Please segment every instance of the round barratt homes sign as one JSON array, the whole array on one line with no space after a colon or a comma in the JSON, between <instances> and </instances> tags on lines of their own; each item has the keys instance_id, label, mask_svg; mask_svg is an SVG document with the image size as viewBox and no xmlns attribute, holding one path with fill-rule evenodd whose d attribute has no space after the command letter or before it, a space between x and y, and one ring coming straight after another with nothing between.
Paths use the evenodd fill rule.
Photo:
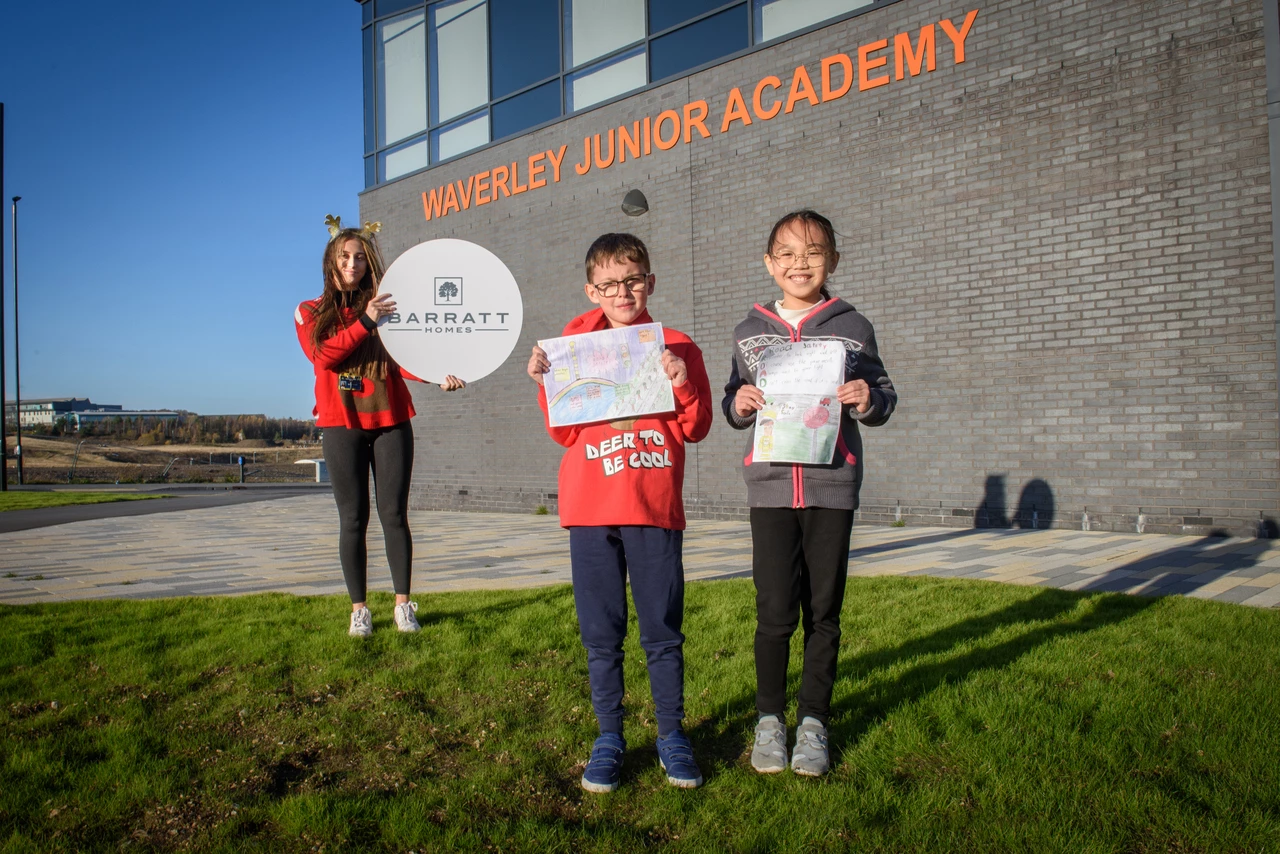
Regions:
<instances>
[{"instance_id":1,"label":"round barratt homes sign","mask_svg":"<svg viewBox=\"0 0 1280 854\"><path fill-rule=\"evenodd\" d=\"M378 291L391 294L398 311L381 319L379 334L392 358L402 367L424 380L441 384L449 374L471 383L495 371L510 355L520 335L523 318L522 298L513 275L498 257L481 246L461 239L441 238L418 244L399 256L386 271Z\"/></svg>"}]
</instances>

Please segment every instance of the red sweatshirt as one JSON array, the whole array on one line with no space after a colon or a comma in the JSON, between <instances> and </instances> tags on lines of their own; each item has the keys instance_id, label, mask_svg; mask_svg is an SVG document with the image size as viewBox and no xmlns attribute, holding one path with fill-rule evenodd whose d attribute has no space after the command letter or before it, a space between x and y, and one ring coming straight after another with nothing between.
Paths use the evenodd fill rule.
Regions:
<instances>
[{"instance_id":1,"label":"red sweatshirt","mask_svg":"<svg viewBox=\"0 0 1280 854\"><path fill-rule=\"evenodd\" d=\"M550 427L546 391L540 385L538 397L548 432L555 441L566 448L559 471L559 510L561 527L647 525L682 531L686 526L682 500L686 442L695 443L706 437L712 423L711 392L701 351L686 334L664 326L665 346L687 363L688 380L681 386L673 388L676 411L624 421L562 427ZM599 331L609 328L602 311L597 308L572 320L564 329L564 336ZM647 311L634 322L638 324L653 322Z\"/></svg>"},{"instance_id":2,"label":"red sweatshirt","mask_svg":"<svg viewBox=\"0 0 1280 854\"><path fill-rule=\"evenodd\" d=\"M302 303L295 311L296 332L303 351L314 367L316 404L313 410L318 427L343 427L368 430L397 425L411 418L416 414L404 378L419 379L390 361L386 380L379 380L351 375L340 375L337 368L376 328L366 316L343 308L340 329L318 350L312 345L312 330L315 324L314 315L319 299Z\"/></svg>"}]
</instances>

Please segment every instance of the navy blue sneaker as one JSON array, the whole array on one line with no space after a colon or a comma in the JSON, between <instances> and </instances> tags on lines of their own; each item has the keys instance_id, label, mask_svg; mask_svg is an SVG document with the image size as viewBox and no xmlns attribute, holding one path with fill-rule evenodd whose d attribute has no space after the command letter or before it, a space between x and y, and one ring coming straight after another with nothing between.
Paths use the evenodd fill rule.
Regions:
<instances>
[{"instance_id":1,"label":"navy blue sneaker","mask_svg":"<svg viewBox=\"0 0 1280 854\"><path fill-rule=\"evenodd\" d=\"M682 730L675 730L666 737L658 737L657 746L661 765L667 773L668 783L683 788L696 788L702 785L703 778L694 758L691 744Z\"/></svg>"},{"instance_id":2,"label":"navy blue sneaker","mask_svg":"<svg viewBox=\"0 0 1280 854\"><path fill-rule=\"evenodd\" d=\"M589 792L602 793L611 792L618 788L623 754L626 748L625 740L620 733L603 733L595 741L581 781L582 787Z\"/></svg>"}]
</instances>

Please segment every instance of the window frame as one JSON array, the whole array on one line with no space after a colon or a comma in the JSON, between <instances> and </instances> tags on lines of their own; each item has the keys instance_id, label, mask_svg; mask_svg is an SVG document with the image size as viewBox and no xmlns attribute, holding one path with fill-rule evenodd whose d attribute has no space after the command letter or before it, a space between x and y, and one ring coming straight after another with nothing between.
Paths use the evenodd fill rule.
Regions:
<instances>
[{"instance_id":1,"label":"window frame","mask_svg":"<svg viewBox=\"0 0 1280 854\"><path fill-rule=\"evenodd\" d=\"M571 67L566 63L566 5L571 0L558 0L559 72L530 83L499 98L493 98L493 72L489 70L488 99L483 105L441 122L433 121L432 111L427 104L428 124L424 132L397 141L391 145L378 146L375 133L375 149L364 152L366 184L363 194L512 139L716 66L894 4L902 0L876 0L862 7L775 37L767 41L758 41L757 20L761 0L726 0L707 10L657 32L650 32L650 1L643 0L645 36L608 53ZM748 44L745 48L662 78L653 78L651 42L736 7L742 7L747 17ZM607 99L570 111L568 88L572 79L595 66L603 66L639 48L644 52L647 83ZM498 138L492 135L492 108L554 81L559 83L560 107L558 116ZM488 142L450 157L437 160L432 158L433 140L440 131L482 112L488 115L490 137ZM428 149L428 166L389 180L370 182L379 172L377 165L389 150L403 148L418 140L426 140ZM362 8L361 43L376 53L376 28L379 22L403 14L414 8L421 8L430 27L429 8L445 0L420 0L385 15L370 14L375 0L360 0ZM372 98L364 104L364 122L378 128L378 94L375 74ZM486 46L492 59L492 15L486 0ZM433 59L428 41L425 84L427 93L432 91L431 71ZM362 64L377 60L362 56Z\"/></svg>"}]
</instances>

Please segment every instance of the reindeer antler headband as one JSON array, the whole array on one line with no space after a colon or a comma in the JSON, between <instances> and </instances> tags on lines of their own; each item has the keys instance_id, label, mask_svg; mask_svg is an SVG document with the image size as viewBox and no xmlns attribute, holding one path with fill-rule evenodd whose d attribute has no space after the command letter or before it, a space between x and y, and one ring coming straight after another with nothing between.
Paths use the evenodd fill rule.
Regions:
<instances>
[{"instance_id":1,"label":"reindeer antler headband","mask_svg":"<svg viewBox=\"0 0 1280 854\"><path fill-rule=\"evenodd\" d=\"M326 216L325 223L330 234L330 239L336 238L343 228L339 217L330 214ZM370 222L366 221L360 230L366 237L370 238L381 230L381 222Z\"/></svg>"}]
</instances>

